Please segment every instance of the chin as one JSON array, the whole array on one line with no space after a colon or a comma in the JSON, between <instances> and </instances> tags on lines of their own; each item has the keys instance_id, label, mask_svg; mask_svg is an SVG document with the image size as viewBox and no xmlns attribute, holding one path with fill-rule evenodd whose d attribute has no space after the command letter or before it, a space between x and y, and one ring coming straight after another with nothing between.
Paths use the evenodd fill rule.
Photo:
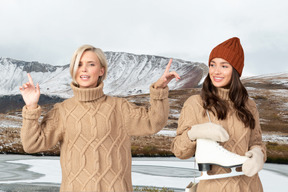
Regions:
<instances>
[{"instance_id":1,"label":"chin","mask_svg":"<svg viewBox=\"0 0 288 192\"><path fill-rule=\"evenodd\" d=\"M213 83L214 86L218 88L224 88L228 85L227 84L223 84Z\"/></svg>"},{"instance_id":2,"label":"chin","mask_svg":"<svg viewBox=\"0 0 288 192\"><path fill-rule=\"evenodd\" d=\"M84 84L79 84L78 82L79 87L82 88L86 88L90 87L90 85Z\"/></svg>"},{"instance_id":3,"label":"chin","mask_svg":"<svg viewBox=\"0 0 288 192\"><path fill-rule=\"evenodd\" d=\"M79 87L84 88L94 88L98 86L96 85L79 85Z\"/></svg>"},{"instance_id":4,"label":"chin","mask_svg":"<svg viewBox=\"0 0 288 192\"><path fill-rule=\"evenodd\" d=\"M214 85L215 87L220 88L229 89L231 87L228 85Z\"/></svg>"}]
</instances>

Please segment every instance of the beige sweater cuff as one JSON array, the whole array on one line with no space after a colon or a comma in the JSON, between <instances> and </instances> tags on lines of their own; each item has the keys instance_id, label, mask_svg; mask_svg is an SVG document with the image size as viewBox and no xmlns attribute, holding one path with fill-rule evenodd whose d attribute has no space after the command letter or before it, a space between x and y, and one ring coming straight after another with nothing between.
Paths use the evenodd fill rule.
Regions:
<instances>
[{"instance_id":1,"label":"beige sweater cuff","mask_svg":"<svg viewBox=\"0 0 288 192\"><path fill-rule=\"evenodd\" d=\"M30 120L35 119L37 119L38 120L41 114L41 107L39 106L38 105L36 109L28 110L26 106L24 106L22 112L22 114L23 118L28 119L32 119Z\"/></svg>"},{"instance_id":2,"label":"beige sweater cuff","mask_svg":"<svg viewBox=\"0 0 288 192\"><path fill-rule=\"evenodd\" d=\"M154 84L156 83L153 83L150 87L150 96L152 99L156 99L160 100L168 98L168 95L169 89L167 85L165 88L157 88L159 89L154 88Z\"/></svg>"},{"instance_id":3,"label":"beige sweater cuff","mask_svg":"<svg viewBox=\"0 0 288 192\"><path fill-rule=\"evenodd\" d=\"M183 140L182 141L185 146L187 146L187 148L192 148L192 144L191 146L192 143L196 143L196 140L191 140L189 137L188 132L190 129L186 130L183 132L184 137L183 135Z\"/></svg>"}]
</instances>

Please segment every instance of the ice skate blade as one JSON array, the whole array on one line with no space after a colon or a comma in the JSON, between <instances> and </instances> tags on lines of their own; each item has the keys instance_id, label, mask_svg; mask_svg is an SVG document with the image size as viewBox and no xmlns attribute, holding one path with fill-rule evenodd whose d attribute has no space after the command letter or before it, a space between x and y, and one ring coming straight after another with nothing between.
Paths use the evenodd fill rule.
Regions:
<instances>
[{"instance_id":1,"label":"ice skate blade","mask_svg":"<svg viewBox=\"0 0 288 192\"><path fill-rule=\"evenodd\" d=\"M207 171L202 172L202 174L200 177L194 178L199 181L202 180L218 179L224 178L237 176L244 175L244 173L242 172L238 172L237 173L236 168L232 168L232 171L229 173L221 174L213 175L209 175L208 176Z\"/></svg>"}]
</instances>

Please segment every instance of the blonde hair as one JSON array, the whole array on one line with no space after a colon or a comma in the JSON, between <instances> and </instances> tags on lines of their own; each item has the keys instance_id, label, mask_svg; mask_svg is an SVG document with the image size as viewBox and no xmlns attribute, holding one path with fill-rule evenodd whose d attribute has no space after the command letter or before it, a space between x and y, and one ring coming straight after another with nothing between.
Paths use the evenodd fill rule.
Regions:
<instances>
[{"instance_id":1,"label":"blonde hair","mask_svg":"<svg viewBox=\"0 0 288 192\"><path fill-rule=\"evenodd\" d=\"M76 80L76 75L78 68L80 60L82 56L85 51L93 51L97 56L100 62L102 68L103 66L104 70L104 74L101 76L99 76L99 78L97 82L97 86L101 83L103 82L107 75L107 70L108 66L105 54L104 53L100 48L96 48L90 45L83 45L77 49L74 53L71 60L70 65L70 72L72 79L72 83L76 86L78 86L78 84Z\"/></svg>"}]
</instances>

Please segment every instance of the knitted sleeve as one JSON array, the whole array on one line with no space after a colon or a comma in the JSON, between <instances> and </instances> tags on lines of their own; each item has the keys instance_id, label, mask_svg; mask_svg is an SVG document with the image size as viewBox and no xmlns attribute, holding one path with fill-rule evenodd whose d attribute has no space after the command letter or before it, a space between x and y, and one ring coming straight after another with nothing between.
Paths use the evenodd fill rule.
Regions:
<instances>
[{"instance_id":1,"label":"knitted sleeve","mask_svg":"<svg viewBox=\"0 0 288 192\"><path fill-rule=\"evenodd\" d=\"M53 109L49 111L43 119L39 125L38 120L41 114L41 106L33 110L28 110L25 105L22 112L23 122L21 132L21 139L24 150L28 153L35 153L47 150L51 148L57 144L61 140L62 136L62 124L60 120L59 107L57 103L53 108Z\"/></svg>"},{"instance_id":2,"label":"knitted sleeve","mask_svg":"<svg viewBox=\"0 0 288 192\"><path fill-rule=\"evenodd\" d=\"M130 103L126 100L123 100L121 107L122 112L124 120L124 125L129 135L137 136L150 135L156 133L162 129L166 125L168 118L169 111L168 92L168 86L164 89L155 89L152 83L150 87L150 108L136 106L135 104Z\"/></svg>"},{"instance_id":3,"label":"knitted sleeve","mask_svg":"<svg viewBox=\"0 0 288 192\"><path fill-rule=\"evenodd\" d=\"M264 143L262 141L262 132L260 124L259 116L259 112L258 112L256 104L253 100L249 100L248 103L248 107L249 105L251 109L250 109L254 117L255 121L255 127L251 132L249 144L249 150L250 150L255 147L259 147L261 148L263 153L264 153L264 160L265 162L267 158L266 151L266 147Z\"/></svg>"},{"instance_id":4,"label":"knitted sleeve","mask_svg":"<svg viewBox=\"0 0 288 192\"><path fill-rule=\"evenodd\" d=\"M181 159L186 159L190 158L195 155L196 145L196 141L191 141L188 136L187 132L190 130L191 126L199 123L199 121L197 118L197 114L202 113L200 112L199 103L194 99L197 97L193 96L189 98L188 98L186 102L185 102L180 115L178 122L177 134L172 143L171 148L172 152L176 155L175 156Z\"/></svg>"}]
</instances>

